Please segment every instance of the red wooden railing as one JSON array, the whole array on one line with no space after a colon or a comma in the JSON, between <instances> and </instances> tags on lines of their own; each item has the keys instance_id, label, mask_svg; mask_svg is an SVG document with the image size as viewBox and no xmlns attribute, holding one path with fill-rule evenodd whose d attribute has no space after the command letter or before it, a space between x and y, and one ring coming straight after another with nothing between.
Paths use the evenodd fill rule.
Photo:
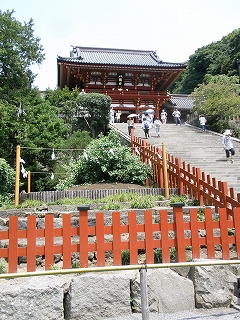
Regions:
<instances>
[{"instance_id":1,"label":"red wooden railing","mask_svg":"<svg viewBox=\"0 0 240 320\"><path fill-rule=\"evenodd\" d=\"M197 209L190 209L188 219L184 216L181 203L173 208L173 219L169 219L169 213L165 210L160 210L153 215L151 210L144 211L144 218L142 223L138 222L136 211L128 211L128 224L121 224L121 212L112 212L112 225L104 225L104 213L96 212L96 223L93 227L88 225L88 209L79 208L79 227L71 226L71 214L62 214L62 227L54 229L53 215L48 213L45 217L45 227L41 229L36 229L36 216L27 216L27 230L18 230L18 216L10 216L9 221L9 231L0 231L0 243L6 239L9 245L0 248L0 257L8 259L9 267L9 273L15 273L18 269L18 257L26 256L27 266L27 272L36 271L36 258L40 255L45 257L45 269L48 270L54 263L54 254L62 254L63 269L70 269L72 265L72 253L80 253L80 267L88 268L88 252L95 252L98 267L105 267L105 251L112 251L114 266L122 266L122 250L129 250L130 256L130 265L138 265L138 250L146 250L146 264L154 264L154 248L162 248L162 263L170 263L170 248L175 247L178 262L186 262L186 250L192 249L192 259L201 258L200 249L203 245L207 247L207 258L215 259L215 246L220 245L222 249L222 259L230 260L230 244L234 244L236 248L236 259L240 259L240 208L234 208L231 221L227 219L227 211L223 208L219 209L218 219L213 219L212 208L204 208L204 221L198 221L197 214ZM235 228L235 235L228 235L228 228ZM95 236L96 240L93 244L88 241L90 236ZM198 230L205 230L207 236L201 236ZM36 245L39 239L43 240L40 245Z\"/></svg>"},{"instance_id":2,"label":"red wooden railing","mask_svg":"<svg viewBox=\"0 0 240 320\"><path fill-rule=\"evenodd\" d=\"M177 158L167 153L166 156L168 179L169 188L179 188L179 194L189 194L193 199L193 197L199 200L200 205L210 205L215 206L216 210L219 208L226 208L228 216L233 215L233 208L240 207L240 194L237 194L235 199L234 191L233 187L228 190L227 182L218 181L200 170L200 168L191 167L191 165L181 161L181 158ZM158 147L153 146L140 138L133 136L132 135L131 140L133 153L139 156L142 161L148 164L152 167L153 180L158 184L160 188L164 187L162 150Z\"/></svg>"}]
</instances>

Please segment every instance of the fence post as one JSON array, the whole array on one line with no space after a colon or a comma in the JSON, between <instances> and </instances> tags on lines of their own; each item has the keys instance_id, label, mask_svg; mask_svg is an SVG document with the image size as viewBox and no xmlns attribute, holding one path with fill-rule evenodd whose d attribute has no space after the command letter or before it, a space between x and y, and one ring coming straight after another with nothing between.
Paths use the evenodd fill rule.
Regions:
<instances>
[{"instance_id":1,"label":"fence post","mask_svg":"<svg viewBox=\"0 0 240 320\"><path fill-rule=\"evenodd\" d=\"M169 198L169 192L168 177L167 168L166 151L166 147L164 143L162 143L162 154L163 168L164 184L165 194L165 198Z\"/></svg>"},{"instance_id":2,"label":"fence post","mask_svg":"<svg viewBox=\"0 0 240 320\"><path fill-rule=\"evenodd\" d=\"M180 195L184 193L183 187L183 183L181 173L182 166L182 162L181 158L177 158L176 161L177 166L178 182L179 193Z\"/></svg>"},{"instance_id":3,"label":"fence post","mask_svg":"<svg viewBox=\"0 0 240 320\"><path fill-rule=\"evenodd\" d=\"M175 235L176 245L177 261L180 262L185 262L186 260L185 246L184 235L184 226L183 215L183 211L182 207L184 206L184 203L174 203L173 206L174 223Z\"/></svg>"},{"instance_id":4,"label":"fence post","mask_svg":"<svg viewBox=\"0 0 240 320\"><path fill-rule=\"evenodd\" d=\"M142 316L142 320L149 320L149 312L148 299L147 286L146 273L147 271L146 267L140 269L140 279L141 297L141 304Z\"/></svg>"},{"instance_id":5,"label":"fence post","mask_svg":"<svg viewBox=\"0 0 240 320\"><path fill-rule=\"evenodd\" d=\"M15 206L19 205L19 193L20 177L20 147L21 146L17 145L16 150L16 165L15 182Z\"/></svg>"},{"instance_id":6,"label":"fence post","mask_svg":"<svg viewBox=\"0 0 240 320\"><path fill-rule=\"evenodd\" d=\"M31 171L28 171L28 179L27 188L27 192L30 193L31 191Z\"/></svg>"},{"instance_id":7,"label":"fence post","mask_svg":"<svg viewBox=\"0 0 240 320\"><path fill-rule=\"evenodd\" d=\"M88 205L82 205L76 208L79 212L79 234L80 258L80 267L86 268L87 266L88 268L88 210L90 210L90 206Z\"/></svg>"},{"instance_id":8,"label":"fence post","mask_svg":"<svg viewBox=\"0 0 240 320\"><path fill-rule=\"evenodd\" d=\"M200 206L204 205L203 204L202 186L201 181L200 183L201 177L201 172L200 168L195 168L196 171L195 172L197 179L197 197L199 201Z\"/></svg>"}]
</instances>

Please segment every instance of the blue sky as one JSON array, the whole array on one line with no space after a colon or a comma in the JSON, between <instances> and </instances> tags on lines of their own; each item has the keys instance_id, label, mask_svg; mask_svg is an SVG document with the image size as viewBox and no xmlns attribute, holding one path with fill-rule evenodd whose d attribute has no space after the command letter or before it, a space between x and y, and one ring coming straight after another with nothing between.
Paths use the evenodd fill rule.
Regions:
<instances>
[{"instance_id":1,"label":"blue sky","mask_svg":"<svg viewBox=\"0 0 240 320\"><path fill-rule=\"evenodd\" d=\"M199 47L215 42L240 27L240 0L234 0L123 0L119 1L113 0L77 0L73 1L59 0L0 0L0 11L15 10L14 17L21 22L28 22L31 17L34 22L35 37L39 37L45 50L46 58L40 68L32 68L38 75L34 84L41 90L48 88L53 89L57 86L57 64L56 60L58 55L68 57L72 45L94 47L130 49L147 50L156 50L160 59L166 62L185 62Z\"/></svg>"}]
</instances>

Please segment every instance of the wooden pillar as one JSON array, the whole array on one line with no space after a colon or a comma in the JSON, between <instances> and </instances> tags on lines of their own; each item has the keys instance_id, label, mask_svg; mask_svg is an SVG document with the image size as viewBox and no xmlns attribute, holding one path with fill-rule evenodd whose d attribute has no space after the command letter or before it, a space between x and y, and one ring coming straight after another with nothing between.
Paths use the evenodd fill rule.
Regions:
<instances>
[{"instance_id":1,"label":"wooden pillar","mask_svg":"<svg viewBox=\"0 0 240 320\"><path fill-rule=\"evenodd\" d=\"M160 111L159 113L160 109L160 99L156 99L158 100L155 100L155 117L161 118L160 117Z\"/></svg>"},{"instance_id":2,"label":"wooden pillar","mask_svg":"<svg viewBox=\"0 0 240 320\"><path fill-rule=\"evenodd\" d=\"M70 78L71 72L69 71L71 71L69 66L67 66L67 87L71 86L70 85Z\"/></svg>"},{"instance_id":3,"label":"wooden pillar","mask_svg":"<svg viewBox=\"0 0 240 320\"><path fill-rule=\"evenodd\" d=\"M136 109L135 110L137 115L139 115L139 110L141 103L141 98L138 98L134 100L134 104ZM139 117L136 117L136 123L139 123Z\"/></svg>"}]
</instances>

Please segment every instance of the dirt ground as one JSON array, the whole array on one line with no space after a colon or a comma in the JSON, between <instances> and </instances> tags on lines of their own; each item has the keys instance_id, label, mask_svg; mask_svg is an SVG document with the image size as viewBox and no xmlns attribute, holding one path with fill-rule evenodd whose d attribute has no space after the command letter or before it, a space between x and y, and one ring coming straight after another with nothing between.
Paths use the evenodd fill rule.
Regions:
<instances>
[{"instance_id":1,"label":"dirt ground","mask_svg":"<svg viewBox=\"0 0 240 320\"><path fill-rule=\"evenodd\" d=\"M125 183L121 183L115 182L113 183L105 183L91 184L87 184L83 185L75 186L69 189L70 190L102 190L119 189L131 189L146 188L146 186L136 185L138 184Z\"/></svg>"}]
</instances>

